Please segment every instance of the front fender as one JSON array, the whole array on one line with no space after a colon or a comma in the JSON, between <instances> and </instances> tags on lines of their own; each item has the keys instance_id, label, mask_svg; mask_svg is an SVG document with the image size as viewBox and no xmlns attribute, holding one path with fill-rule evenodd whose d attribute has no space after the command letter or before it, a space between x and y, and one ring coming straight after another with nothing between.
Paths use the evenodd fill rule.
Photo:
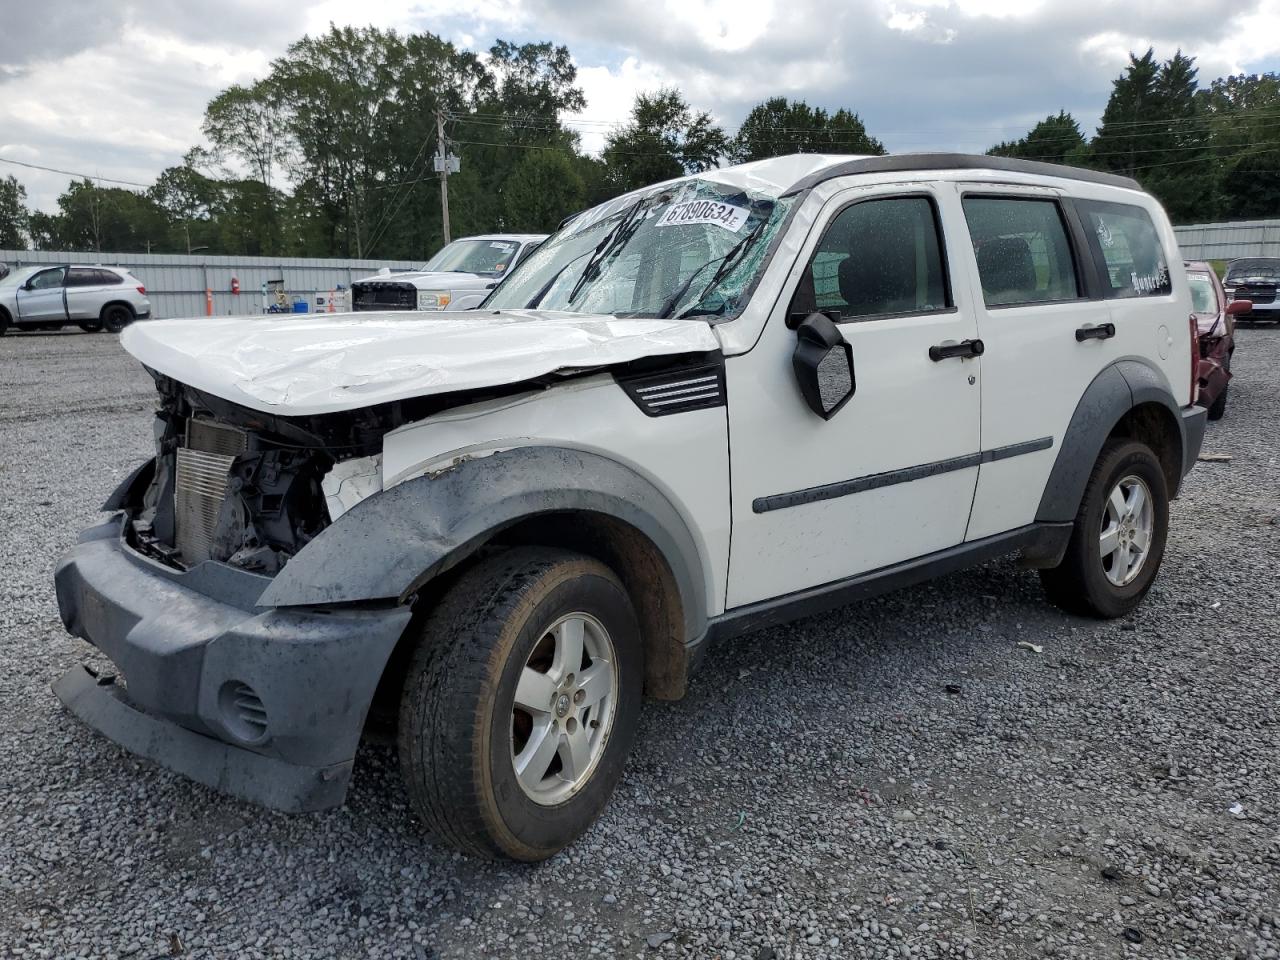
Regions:
<instances>
[{"instance_id":1,"label":"front fender","mask_svg":"<svg viewBox=\"0 0 1280 960\"><path fill-rule=\"evenodd\" d=\"M462 561L495 534L521 520L545 514L570 511L603 514L633 526L650 539L667 561L681 595L687 639L699 637L707 621L705 568L692 535L676 508L654 485L629 468L598 454L558 447L539 446L517 448L461 462L435 474L408 480L358 503L291 559L259 599L259 606L316 606L374 600L404 600L424 583Z\"/></svg>"}]
</instances>

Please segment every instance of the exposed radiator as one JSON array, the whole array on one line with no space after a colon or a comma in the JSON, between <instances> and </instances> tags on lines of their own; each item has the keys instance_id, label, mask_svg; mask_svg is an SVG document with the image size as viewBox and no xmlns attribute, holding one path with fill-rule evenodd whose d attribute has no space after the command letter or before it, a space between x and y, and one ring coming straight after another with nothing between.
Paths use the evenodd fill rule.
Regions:
<instances>
[{"instance_id":1,"label":"exposed radiator","mask_svg":"<svg viewBox=\"0 0 1280 960\"><path fill-rule=\"evenodd\" d=\"M191 419L188 424L185 444L176 451L175 492L175 546L188 566L210 559L214 531L221 506L226 496L229 471L236 457L247 449L246 437L243 431L210 421Z\"/></svg>"}]
</instances>

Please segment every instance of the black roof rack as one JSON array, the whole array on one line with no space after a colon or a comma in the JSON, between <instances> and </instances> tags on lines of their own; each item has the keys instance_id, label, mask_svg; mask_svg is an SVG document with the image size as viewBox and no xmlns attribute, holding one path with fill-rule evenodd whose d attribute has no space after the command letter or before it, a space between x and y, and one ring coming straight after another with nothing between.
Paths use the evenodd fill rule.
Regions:
<instances>
[{"instance_id":1,"label":"black roof rack","mask_svg":"<svg viewBox=\"0 0 1280 960\"><path fill-rule=\"evenodd\" d=\"M853 159L816 171L793 184L784 195L793 195L836 177L865 174L935 170L988 170L1032 174L1102 184L1136 190L1142 189L1139 183L1132 178L1079 167L1009 158L955 153L905 153L901 154Z\"/></svg>"}]
</instances>

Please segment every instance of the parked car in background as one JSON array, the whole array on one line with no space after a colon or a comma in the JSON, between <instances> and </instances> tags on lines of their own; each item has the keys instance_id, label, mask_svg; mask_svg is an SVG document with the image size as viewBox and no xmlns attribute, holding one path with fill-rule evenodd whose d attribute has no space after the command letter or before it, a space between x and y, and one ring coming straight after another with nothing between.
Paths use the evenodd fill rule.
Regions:
<instances>
[{"instance_id":1,"label":"parked car in background","mask_svg":"<svg viewBox=\"0 0 1280 960\"><path fill-rule=\"evenodd\" d=\"M1198 403L1208 409L1208 420L1220 420L1226 408L1231 362L1235 347L1234 334L1236 316L1249 313L1253 304L1247 299L1228 300L1215 272L1209 263L1201 261L1186 262L1187 275L1192 297L1193 312L1197 323L1199 356L1198 369Z\"/></svg>"},{"instance_id":2,"label":"parked car in background","mask_svg":"<svg viewBox=\"0 0 1280 960\"><path fill-rule=\"evenodd\" d=\"M41 265L17 270L0 280L0 336L10 327L22 330L57 329L74 323L87 332L109 331L118 332L134 320L149 318L151 307L144 285L127 270L115 267L68 265L46 266Z\"/></svg>"},{"instance_id":3,"label":"parked car in background","mask_svg":"<svg viewBox=\"0 0 1280 960\"><path fill-rule=\"evenodd\" d=\"M1191 295L1166 212L1131 178L1001 157L915 154L858 158L804 154L707 171L621 195L570 220L476 311L397 322L395 313L317 317L296 325L261 317L212 317L133 326L121 342L157 381L156 451L107 499L111 517L83 534L55 570L62 622L112 661L119 672L73 665L53 689L76 715L131 750L211 786L288 811L327 809L343 803L369 707L399 716L400 770L411 809L445 841L477 855L540 861L561 849L595 821L619 780L640 724L643 695L678 699L707 646L1013 552L1041 573L1049 600L1072 612L1113 619L1134 611L1160 571L1173 498L1199 454L1207 412L1194 404L1197 364Z\"/></svg>"},{"instance_id":4,"label":"parked car in background","mask_svg":"<svg viewBox=\"0 0 1280 960\"><path fill-rule=\"evenodd\" d=\"M1227 266L1222 283L1228 300L1249 300L1252 309L1238 314L1240 320L1280 322L1280 303L1277 299L1277 293L1280 288L1280 258L1244 258L1231 261Z\"/></svg>"},{"instance_id":5,"label":"parked car in background","mask_svg":"<svg viewBox=\"0 0 1280 960\"><path fill-rule=\"evenodd\" d=\"M492 234L459 239L442 248L420 271L393 274L389 270L352 283L352 309L358 311L381 310L399 310L454 311L471 309L479 305L492 289L548 237L542 234Z\"/></svg>"}]
</instances>

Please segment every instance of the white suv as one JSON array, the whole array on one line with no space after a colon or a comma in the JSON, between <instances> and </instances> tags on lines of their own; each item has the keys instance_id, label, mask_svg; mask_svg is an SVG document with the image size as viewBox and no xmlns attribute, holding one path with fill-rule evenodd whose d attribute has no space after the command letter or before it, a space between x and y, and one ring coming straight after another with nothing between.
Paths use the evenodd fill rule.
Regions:
<instances>
[{"instance_id":1,"label":"white suv","mask_svg":"<svg viewBox=\"0 0 1280 960\"><path fill-rule=\"evenodd\" d=\"M101 331L118 332L134 320L149 318L151 307L144 285L126 269L100 266L29 266L0 279L0 336L9 326L22 330L55 329L74 323L87 332Z\"/></svg>"},{"instance_id":2,"label":"white suv","mask_svg":"<svg viewBox=\"0 0 1280 960\"><path fill-rule=\"evenodd\" d=\"M1199 453L1206 412L1195 405L1192 300L1173 234L1161 207L1128 178L1022 161L954 155L855 158L803 155L717 170L639 190L576 217L543 245L477 313L405 324L401 314L168 321L129 328L122 342L157 378L159 449L107 501L112 514L61 561L55 579L64 624L115 662L128 688L76 666L54 684L69 709L122 745L202 782L283 810L314 810L341 804L368 712L398 714L401 765L415 811L440 835L469 853L534 860L554 854L590 825L619 781L645 695L677 699L707 645L1015 551L1040 572L1051 601L1074 613L1113 618L1131 612L1153 583L1164 552L1170 501Z\"/></svg>"},{"instance_id":3,"label":"white suv","mask_svg":"<svg viewBox=\"0 0 1280 960\"><path fill-rule=\"evenodd\" d=\"M412 310L449 311L469 310L477 307L502 280L547 237L541 234L491 234L456 240L442 248L420 271L393 273L386 268L376 275L352 283L352 309L358 311Z\"/></svg>"}]
</instances>

